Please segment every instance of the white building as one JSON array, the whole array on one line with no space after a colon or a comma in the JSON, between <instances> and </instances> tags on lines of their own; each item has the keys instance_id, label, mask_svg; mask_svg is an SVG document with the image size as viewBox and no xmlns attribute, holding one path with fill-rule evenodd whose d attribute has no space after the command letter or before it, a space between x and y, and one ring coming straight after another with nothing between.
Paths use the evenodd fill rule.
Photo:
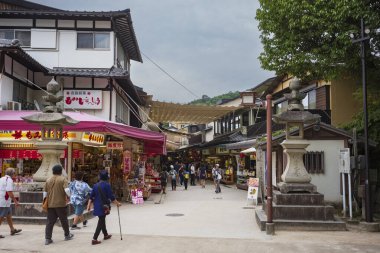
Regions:
<instances>
[{"instance_id":1,"label":"white building","mask_svg":"<svg viewBox=\"0 0 380 253\"><path fill-rule=\"evenodd\" d=\"M65 11L24 1L1 1L0 2L0 39L7 39L0 41L0 66L2 70L0 81L0 104L2 109L33 109L37 103L41 106L41 96L45 93L40 88L44 89L53 76L62 85L65 98L64 107L71 110L79 110L109 120L121 122L131 126L141 127L138 105L144 105L140 95L145 95L141 89L136 89L129 76L131 60L142 62L141 56L133 27L129 9L120 11L100 12ZM12 39L17 39L19 44L11 43Z\"/></svg>"}]
</instances>

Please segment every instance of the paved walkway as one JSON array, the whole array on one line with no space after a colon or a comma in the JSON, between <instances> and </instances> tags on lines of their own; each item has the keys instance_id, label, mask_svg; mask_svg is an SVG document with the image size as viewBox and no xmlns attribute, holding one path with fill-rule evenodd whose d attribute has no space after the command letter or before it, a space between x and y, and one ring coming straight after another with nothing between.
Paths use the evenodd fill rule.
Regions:
<instances>
[{"instance_id":1,"label":"paved walkway","mask_svg":"<svg viewBox=\"0 0 380 253\"><path fill-rule=\"evenodd\" d=\"M63 233L60 227L54 227L53 237L54 243L48 246L44 246L44 226L32 225L20 225L24 231L18 236L9 236L6 223L0 226L0 234L6 235L5 239L0 239L0 252L52 252L56 253L65 252L89 252L95 249L99 252L213 252L271 252L275 251L282 252L380 252L380 233L362 233L357 231L337 232L305 232L283 231L277 232L275 236L268 236L259 230L254 219L254 207L246 205L246 191L237 190L234 186L228 188L222 185L222 194L215 194L212 185L208 185L205 190L197 186L189 186L189 190L185 191L181 186L174 192L168 189L168 194L163 196L161 203L156 205L161 195L156 194L142 205L124 204L120 209L123 239L120 240L117 209L113 207L111 215L107 216L107 225L109 233L113 234L113 238L95 246L90 245L91 239L96 226L97 219L91 219L87 227L73 232L75 236L73 240L67 242L63 241ZM183 214L183 216L167 216L167 214Z\"/></svg>"}]
</instances>

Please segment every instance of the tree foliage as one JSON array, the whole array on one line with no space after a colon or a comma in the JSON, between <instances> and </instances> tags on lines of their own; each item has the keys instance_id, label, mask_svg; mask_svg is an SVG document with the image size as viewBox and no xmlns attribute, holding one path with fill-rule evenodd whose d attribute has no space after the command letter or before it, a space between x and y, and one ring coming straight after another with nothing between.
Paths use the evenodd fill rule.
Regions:
<instances>
[{"instance_id":1,"label":"tree foliage","mask_svg":"<svg viewBox=\"0 0 380 253\"><path fill-rule=\"evenodd\" d=\"M360 73L360 55L359 44L353 44L349 34L359 34L360 28L360 19L363 17L367 25L371 30L372 44L372 52L368 50L368 66L372 69L379 67L379 58L375 56L374 50L379 47L380 35L376 34L376 29L380 28L380 1L348 0L260 0L261 7L257 11L256 18L259 22L259 28L261 32L261 39L264 49L259 58L263 68L274 71L278 74L291 74L305 80L310 79L333 79L343 74L350 73Z\"/></svg>"},{"instance_id":2,"label":"tree foliage","mask_svg":"<svg viewBox=\"0 0 380 253\"><path fill-rule=\"evenodd\" d=\"M210 98L210 97L204 95L201 99L194 100L189 103L189 104L196 105L215 105L220 101L224 99L232 99L236 98L240 96L240 92L239 91L235 91L235 92L230 91L230 92Z\"/></svg>"},{"instance_id":3,"label":"tree foliage","mask_svg":"<svg viewBox=\"0 0 380 253\"><path fill-rule=\"evenodd\" d=\"M362 17L370 31L368 35L371 39L367 43L366 63L368 76L368 94L369 128L370 138L380 142L380 46L380 0L259 0L261 8L257 10L256 18L259 22L259 28L261 32L261 39L264 49L259 58L264 69L275 71L278 75L289 74L296 76L304 80L329 80L349 76L361 81L360 43L353 43L350 35L354 34L357 38L360 34L360 21ZM352 122L345 127L357 127L359 131L363 131L363 113L361 112L353 118ZM352 95L362 100L362 90L360 89Z\"/></svg>"}]
</instances>

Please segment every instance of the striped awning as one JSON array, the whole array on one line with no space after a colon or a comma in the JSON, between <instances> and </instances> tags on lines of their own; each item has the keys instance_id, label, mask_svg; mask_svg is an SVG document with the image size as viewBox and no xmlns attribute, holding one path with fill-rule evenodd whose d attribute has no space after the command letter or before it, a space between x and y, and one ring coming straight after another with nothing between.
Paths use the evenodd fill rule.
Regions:
<instances>
[{"instance_id":1,"label":"striped awning","mask_svg":"<svg viewBox=\"0 0 380 253\"><path fill-rule=\"evenodd\" d=\"M187 105L172 103L156 101L152 101L151 104L150 117L153 121L158 122L175 122L182 123L203 124L212 122L217 119L231 112L233 112L243 107L225 106L216 106L194 105Z\"/></svg>"}]
</instances>

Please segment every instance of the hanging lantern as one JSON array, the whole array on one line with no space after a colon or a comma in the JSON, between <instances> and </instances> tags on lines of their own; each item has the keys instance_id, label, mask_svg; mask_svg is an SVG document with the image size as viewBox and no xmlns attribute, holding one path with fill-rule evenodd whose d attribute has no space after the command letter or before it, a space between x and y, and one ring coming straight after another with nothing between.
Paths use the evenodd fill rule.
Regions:
<instances>
[{"instance_id":1,"label":"hanging lantern","mask_svg":"<svg viewBox=\"0 0 380 253\"><path fill-rule=\"evenodd\" d=\"M240 158L244 158L245 156L245 154L243 153L241 153L239 154Z\"/></svg>"}]
</instances>

